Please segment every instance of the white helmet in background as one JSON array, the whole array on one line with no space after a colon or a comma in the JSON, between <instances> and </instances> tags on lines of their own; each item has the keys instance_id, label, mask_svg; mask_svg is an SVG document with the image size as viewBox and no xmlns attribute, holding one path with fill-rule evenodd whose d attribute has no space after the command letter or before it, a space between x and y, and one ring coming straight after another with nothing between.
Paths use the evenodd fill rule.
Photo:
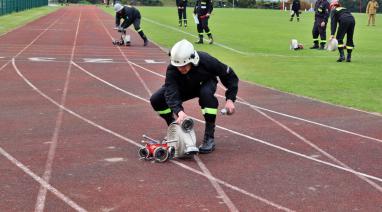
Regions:
<instances>
[{"instance_id":1,"label":"white helmet in background","mask_svg":"<svg viewBox=\"0 0 382 212\"><path fill-rule=\"evenodd\" d=\"M116 3L114 6L115 13L116 12L118 12L122 10L123 8L123 7L120 3Z\"/></svg>"},{"instance_id":2,"label":"white helmet in background","mask_svg":"<svg viewBox=\"0 0 382 212\"><path fill-rule=\"evenodd\" d=\"M195 64L193 65L198 65L199 61L199 56L197 52L195 51L194 47L190 42L185 39L183 39L175 44L172 48L170 52L170 56L171 64L174 66L178 67L186 65L190 63Z\"/></svg>"}]
</instances>

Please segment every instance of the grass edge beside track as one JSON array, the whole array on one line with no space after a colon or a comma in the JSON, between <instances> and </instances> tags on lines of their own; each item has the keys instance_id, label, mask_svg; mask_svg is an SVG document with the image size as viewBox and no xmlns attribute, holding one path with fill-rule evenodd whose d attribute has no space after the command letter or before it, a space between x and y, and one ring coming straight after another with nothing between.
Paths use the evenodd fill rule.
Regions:
<instances>
[{"instance_id":1,"label":"grass edge beside track","mask_svg":"<svg viewBox=\"0 0 382 212\"><path fill-rule=\"evenodd\" d=\"M360 48L356 49L355 62L348 64L339 64L335 62L337 58L337 52L306 50L299 52L292 52L284 48L264 49L260 45L243 52L251 55L240 55L226 48L219 47L219 42L225 42L222 33L215 46L206 45L196 46L198 50L206 51L232 66L242 81L290 94L327 103L370 113L377 115L382 115L382 87L377 83L382 76L377 69L379 59L382 55L378 54L377 48L368 36L374 36L373 30L378 32L379 28L366 28L363 24L365 18L363 14L354 14L357 19L357 28L359 32L356 37ZM152 40L163 48L169 48L175 40L180 38L195 39L197 34L192 23L187 29L178 28L174 20L174 14L168 14L174 8L140 7L142 18L142 27ZM303 33L305 48L309 47L311 39L311 14L305 14L302 30L300 25L297 35ZM288 13L280 13L279 21L286 21L289 25ZM254 63L237 67L234 60ZM167 18L162 15L158 16L152 13L152 8L155 12L164 10ZM101 8L112 16L114 15L112 8ZM279 14L279 11L257 11L253 12L264 13ZM243 46L237 46L239 51L243 50ZM285 39L292 32L287 32L287 36L279 39ZM253 11L242 10L246 14ZM218 30L212 21L213 29ZM327 34L331 33L328 25ZM264 34L269 35L269 31ZM269 42L266 38L265 43ZM162 35L159 31L163 31Z\"/></svg>"},{"instance_id":2,"label":"grass edge beside track","mask_svg":"<svg viewBox=\"0 0 382 212\"><path fill-rule=\"evenodd\" d=\"M19 28L37 19L55 11L61 7L45 6L44 7L40 7L22 11L20 12L8 14L1 16L0 17L0 36L2 36L13 30L17 28Z\"/></svg>"}]
</instances>

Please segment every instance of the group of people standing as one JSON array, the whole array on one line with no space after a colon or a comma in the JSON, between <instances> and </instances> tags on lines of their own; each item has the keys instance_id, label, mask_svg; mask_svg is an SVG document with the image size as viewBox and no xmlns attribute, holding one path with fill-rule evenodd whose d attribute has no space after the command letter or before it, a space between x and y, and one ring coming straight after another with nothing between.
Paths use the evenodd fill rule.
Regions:
<instances>
[{"instance_id":1,"label":"group of people standing","mask_svg":"<svg viewBox=\"0 0 382 212\"><path fill-rule=\"evenodd\" d=\"M214 94L217 88L218 78L227 89L225 93L226 100L224 108L227 110L227 115L232 115L235 111L235 102L238 89L239 80L232 68L205 52L196 51L191 43L186 40L181 40L174 45L170 51L170 63L167 68L165 82L163 86L151 96L150 101L152 107L165 122L169 125L174 122L180 123L188 117L183 106L183 102L195 98L199 98L199 102L205 121L205 127L203 140L199 148L199 153L209 153L215 150L215 142L214 137L216 116L218 113L218 101ZM332 0L330 4L327 0L317 0L314 7L315 19L312 31L313 41L313 45L310 49L324 49L326 42L326 29L329 18L331 19L331 30L330 39L334 39L334 36L338 41L338 49L340 56L336 62L346 61L351 62L352 51L354 47L353 38L355 23L355 19L348 9L342 7L338 0ZM124 29L133 24L135 29L144 41L144 45L147 45L148 39L140 27L140 21L141 17L139 11L135 8L130 6L126 6L116 3L114 6L116 13L116 26L120 28ZM213 42L212 34L208 26L208 21L213 9L212 0L197 0L194 10L199 39L196 43L203 44L203 32L207 34L211 45ZM179 27L183 26L187 28L187 18L186 14L187 0L176 0L179 22ZM375 0L371 0L366 8L369 15L369 25L371 19L374 26L375 15L378 4ZM293 21L293 17L296 16L299 22L300 0L293 0L292 13L290 21ZM348 51L345 59L344 49ZM344 38L346 34L346 43L343 42ZM122 18L124 22L120 24Z\"/></svg>"},{"instance_id":2,"label":"group of people standing","mask_svg":"<svg viewBox=\"0 0 382 212\"><path fill-rule=\"evenodd\" d=\"M312 31L313 41L313 45L310 49L317 49L324 50L326 43L326 29L329 17L331 18L331 30L330 39L336 38L338 42L338 50L340 55L336 62L345 61L344 48L347 52L346 62L351 62L351 58L354 45L353 39L355 24L355 20L353 16L348 9L342 7L338 0L334 0L330 3L326 0L317 0L314 8L315 14L315 19ZM344 44L344 38L346 34L346 44ZM336 29L338 24L338 30ZM320 40L317 38L320 37Z\"/></svg>"},{"instance_id":3,"label":"group of people standing","mask_svg":"<svg viewBox=\"0 0 382 212\"><path fill-rule=\"evenodd\" d=\"M353 38L355 25L355 20L353 16L349 10L341 6L340 2L337 0L332 0L330 4L327 0L317 0L314 7L314 22L312 32L313 42L313 46L309 49L316 49L321 50L325 49L327 41L326 29L329 18L331 19L331 32L329 41L336 38L338 42L339 59L338 57L337 62L343 62L341 61L351 62L352 53L354 46ZM376 12L378 8L378 4L376 0L370 0L367 5L366 12L368 15L368 27L371 21L373 26L375 26L375 18ZM293 21L294 16L297 15L297 21L299 21L299 15L301 7L300 0L293 0L291 9L292 11L290 21ZM344 48L347 50L347 55L345 60ZM346 43L344 43L344 38L346 34Z\"/></svg>"},{"instance_id":4,"label":"group of people standing","mask_svg":"<svg viewBox=\"0 0 382 212\"><path fill-rule=\"evenodd\" d=\"M210 29L208 25L208 21L213 10L213 4L212 0L197 0L193 12L196 20L198 35L199 39L194 43L198 44L202 44L204 43L203 39L204 35L203 36L204 32L208 37L209 41L209 44L213 44L213 37ZM176 4L178 12L178 24L180 28L182 26L182 22L184 23L184 27L187 27L187 17L186 13L187 5L187 0L176 0Z\"/></svg>"}]
</instances>

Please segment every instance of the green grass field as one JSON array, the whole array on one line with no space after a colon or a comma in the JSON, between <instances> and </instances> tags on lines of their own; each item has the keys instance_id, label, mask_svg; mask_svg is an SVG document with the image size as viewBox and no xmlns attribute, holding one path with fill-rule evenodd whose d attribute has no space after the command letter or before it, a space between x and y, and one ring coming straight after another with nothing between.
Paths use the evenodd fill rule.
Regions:
<instances>
[{"instance_id":1,"label":"green grass field","mask_svg":"<svg viewBox=\"0 0 382 212\"><path fill-rule=\"evenodd\" d=\"M300 22L289 22L289 12L267 10L215 8L210 21L210 26L216 42L213 46L206 44L196 46L197 50L207 51L232 67L242 80L248 81L287 92L310 97L337 104L357 108L368 111L382 113L382 45L381 41L382 25L378 25L381 17L377 16L377 27L366 27L366 14L354 14L356 18L355 43L356 47L354 51L353 63L336 63L337 53L307 49L312 43L311 32L313 21L313 13L303 13ZM175 7L139 7L143 17L142 28L150 40L164 47L169 48L176 42L183 38L193 41L197 39L196 27L191 16L192 9L188 10L189 27L185 28L177 28L177 12ZM10 29L48 13L56 8L44 7L0 17L0 35ZM293 38L304 44L306 49L299 51L289 51L289 41ZM103 8L114 16L112 8Z\"/></svg>"},{"instance_id":2,"label":"green grass field","mask_svg":"<svg viewBox=\"0 0 382 212\"><path fill-rule=\"evenodd\" d=\"M196 46L197 50L207 51L232 67L238 74L241 80L252 82L283 91L314 98L337 104L369 111L382 113L382 46L381 39L382 27L378 25L379 18L377 16L377 27L366 27L367 20L365 14L353 14L356 18L355 43L356 47L353 53L353 63L337 63L338 53L325 51L312 50L308 49L312 44L311 32L313 23L313 13L303 13L300 22L289 22L289 12L270 10L215 8L210 23L210 27L217 44L211 45L205 44ZM167 48L171 47L175 42L183 38L193 41L197 39L196 27L192 18L192 9L188 10L189 27L186 29L177 27L177 12L175 7L139 7L143 17L142 28L149 38L158 44ZM293 37L306 47L301 51L289 51L289 42ZM114 14L112 9L108 9L110 14ZM327 32L329 37L330 31L329 26Z\"/></svg>"},{"instance_id":3,"label":"green grass field","mask_svg":"<svg viewBox=\"0 0 382 212\"><path fill-rule=\"evenodd\" d=\"M21 12L4 15L5 16L0 16L0 35L1 35L15 28L26 24L38 18L56 10L59 7L51 7L45 6L47 7L41 7L23 11Z\"/></svg>"}]
</instances>

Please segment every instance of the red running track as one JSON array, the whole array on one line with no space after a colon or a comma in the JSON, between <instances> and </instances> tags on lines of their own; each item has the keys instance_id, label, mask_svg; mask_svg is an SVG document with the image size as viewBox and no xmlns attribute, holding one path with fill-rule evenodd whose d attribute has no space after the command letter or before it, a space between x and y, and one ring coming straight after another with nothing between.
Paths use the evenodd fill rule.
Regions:
<instances>
[{"instance_id":1,"label":"red running track","mask_svg":"<svg viewBox=\"0 0 382 212\"><path fill-rule=\"evenodd\" d=\"M222 211L382 211L382 116L332 105L280 92L241 81L235 116L219 116L217 122L219 126L216 132L217 150L211 154L198 156L193 160L176 160L162 164L139 160L137 151L143 133L159 139L165 135L165 124L155 113L148 102L149 96L163 84L168 58L166 53L151 42L146 48L135 32L131 32L133 46L120 48L111 45L112 37L119 36L112 30L114 18L94 6L69 6L0 37L0 211ZM196 100L185 103L186 112L196 119L196 131L199 144L203 132L203 119ZM219 88L218 95L222 106L224 90Z\"/></svg>"}]
</instances>

